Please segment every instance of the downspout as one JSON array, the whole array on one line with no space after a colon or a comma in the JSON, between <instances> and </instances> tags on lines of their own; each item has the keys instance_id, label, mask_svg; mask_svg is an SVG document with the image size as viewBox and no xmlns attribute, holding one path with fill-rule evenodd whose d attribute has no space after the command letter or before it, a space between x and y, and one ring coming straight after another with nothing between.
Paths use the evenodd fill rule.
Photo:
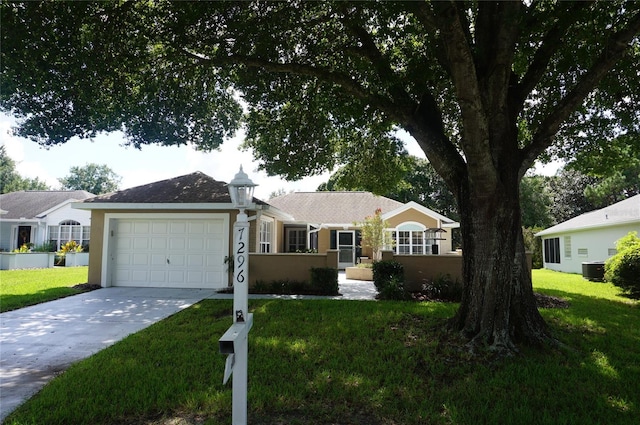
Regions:
<instances>
[{"instance_id":1,"label":"downspout","mask_svg":"<svg viewBox=\"0 0 640 425\"><path fill-rule=\"evenodd\" d=\"M319 224L315 229L311 229L311 224L307 223L307 234L306 247L308 250L311 249L310 244L311 237L311 233L317 233L323 228L323 224Z\"/></svg>"}]
</instances>

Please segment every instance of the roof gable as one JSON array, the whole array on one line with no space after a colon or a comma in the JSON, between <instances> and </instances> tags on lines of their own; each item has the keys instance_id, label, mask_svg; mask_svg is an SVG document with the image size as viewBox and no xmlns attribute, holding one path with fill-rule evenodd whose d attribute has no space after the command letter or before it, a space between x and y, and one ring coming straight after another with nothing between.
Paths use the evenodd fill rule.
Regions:
<instances>
[{"instance_id":1,"label":"roof gable","mask_svg":"<svg viewBox=\"0 0 640 425\"><path fill-rule=\"evenodd\" d=\"M84 202L85 204L120 203L133 204L160 203L179 204L202 203L232 203L225 182L217 181L211 177L201 172L195 172L190 174L151 183L95 197ZM254 202L261 204L266 203L254 198Z\"/></svg>"},{"instance_id":2,"label":"roof gable","mask_svg":"<svg viewBox=\"0 0 640 425\"><path fill-rule=\"evenodd\" d=\"M388 219L404 212L408 210L413 209L425 215L440 221L442 226L453 227L457 227L457 223L453 220L434 211L413 201L411 201L398 208L387 213L382 216L383 219Z\"/></svg>"},{"instance_id":3,"label":"roof gable","mask_svg":"<svg viewBox=\"0 0 640 425\"><path fill-rule=\"evenodd\" d=\"M604 208L586 213L544 230L535 235L542 236L546 235L592 228L606 227L610 226L636 222L640 224L640 195L636 195Z\"/></svg>"},{"instance_id":4,"label":"roof gable","mask_svg":"<svg viewBox=\"0 0 640 425\"><path fill-rule=\"evenodd\" d=\"M4 220L19 219L34 219L42 217L71 201L80 201L89 199L95 195L82 190L70 191L35 191L19 191L0 195L0 204L6 213L0 215L0 218Z\"/></svg>"}]
</instances>

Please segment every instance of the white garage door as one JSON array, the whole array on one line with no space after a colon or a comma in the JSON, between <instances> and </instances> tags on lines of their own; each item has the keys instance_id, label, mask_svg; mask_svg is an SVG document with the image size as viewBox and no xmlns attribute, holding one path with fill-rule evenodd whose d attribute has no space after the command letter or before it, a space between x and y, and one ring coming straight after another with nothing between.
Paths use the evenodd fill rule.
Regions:
<instances>
[{"instance_id":1,"label":"white garage door","mask_svg":"<svg viewBox=\"0 0 640 425\"><path fill-rule=\"evenodd\" d=\"M226 236L224 219L117 219L112 228L114 232L114 247L112 259L112 285L117 286L183 288L224 288L227 284L225 258L227 254L225 240Z\"/></svg>"}]
</instances>

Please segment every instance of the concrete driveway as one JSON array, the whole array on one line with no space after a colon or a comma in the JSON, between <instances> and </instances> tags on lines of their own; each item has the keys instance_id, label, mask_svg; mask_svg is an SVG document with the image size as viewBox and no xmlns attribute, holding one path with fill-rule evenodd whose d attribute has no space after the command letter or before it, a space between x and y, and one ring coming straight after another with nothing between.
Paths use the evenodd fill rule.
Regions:
<instances>
[{"instance_id":1,"label":"concrete driveway","mask_svg":"<svg viewBox=\"0 0 640 425\"><path fill-rule=\"evenodd\" d=\"M62 372L71 364L95 353L133 333L188 307L204 298L214 297L215 292L211 290L139 288L105 288L90 292L34 306L0 314L0 423L13 410L38 391L51 379Z\"/></svg>"}]
</instances>

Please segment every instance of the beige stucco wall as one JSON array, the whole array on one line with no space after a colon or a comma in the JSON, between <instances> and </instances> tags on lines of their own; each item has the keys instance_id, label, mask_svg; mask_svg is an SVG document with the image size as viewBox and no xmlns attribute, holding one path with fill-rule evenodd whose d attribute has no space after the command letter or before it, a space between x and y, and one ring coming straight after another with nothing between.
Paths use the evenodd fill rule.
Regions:
<instances>
[{"instance_id":1,"label":"beige stucco wall","mask_svg":"<svg viewBox=\"0 0 640 425\"><path fill-rule=\"evenodd\" d=\"M275 242L274 246L275 248L275 252L285 252L285 243L286 239L284 225L283 221L276 220L274 227L274 232L278 237Z\"/></svg>"},{"instance_id":2,"label":"beige stucco wall","mask_svg":"<svg viewBox=\"0 0 640 425\"><path fill-rule=\"evenodd\" d=\"M254 253L250 254L249 263L249 285L253 286L257 280L265 282L284 280L288 280L301 282L310 280L310 270L312 267L321 268L328 267L337 268L338 262L337 250L330 250L323 254L304 254L294 253L264 254Z\"/></svg>"},{"instance_id":3,"label":"beige stucco wall","mask_svg":"<svg viewBox=\"0 0 640 425\"><path fill-rule=\"evenodd\" d=\"M92 210L91 215L90 245L89 256L88 283L101 285L101 273L104 235L104 211Z\"/></svg>"},{"instance_id":4,"label":"beige stucco wall","mask_svg":"<svg viewBox=\"0 0 640 425\"><path fill-rule=\"evenodd\" d=\"M319 230L318 235L318 253L324 253L328 250L330 249L330 230L325 228L323 228Z\"/></svg>"},{"instance_id":5,"label":"beige stucco wall","mask_svg":"<svg viewBox=\"0 0 640 425\"><path fill-rule=\"evenodd\" d=\"M443 276L447 276L452 279L462 282L463 280L462 272L463 268L463 256L454 254L442 255L396 255L391 251L383 251L383 261L396 261L402 264L404 269L405 284L405 288L410 291L417 291L421 289L425 281L431 281ZM532 265L532 254L527 252L526 257L529 273L531 273Z\"/></svg>"},{"instance_id":6,"label":"beige stucco wall","mask_svg":"<svg viewBox=\"0 0 640 425\"><path fill-rule=\"evenodd\" d=\"M405 222L417 222L422 224L427 227L437 227L438 223L436 219L427 216L416 210L411 208L399 214L389 218L388 221L391 227L396 227L401 224Z\"/></svg>"},{"instance_id":7,"label":"beige stucco wall","mask_svg":"<svg viewBox=\"0 0 640 425\"><path fill-rule=\"evenodd\" d=\"M424 281L431 281L441 276L448 276L454 280L462 281L462 256L458 255L395 255L394 260L404 265L405 275L405 286L407 290L420 290Z\"/></svg>"}]
</instances>

